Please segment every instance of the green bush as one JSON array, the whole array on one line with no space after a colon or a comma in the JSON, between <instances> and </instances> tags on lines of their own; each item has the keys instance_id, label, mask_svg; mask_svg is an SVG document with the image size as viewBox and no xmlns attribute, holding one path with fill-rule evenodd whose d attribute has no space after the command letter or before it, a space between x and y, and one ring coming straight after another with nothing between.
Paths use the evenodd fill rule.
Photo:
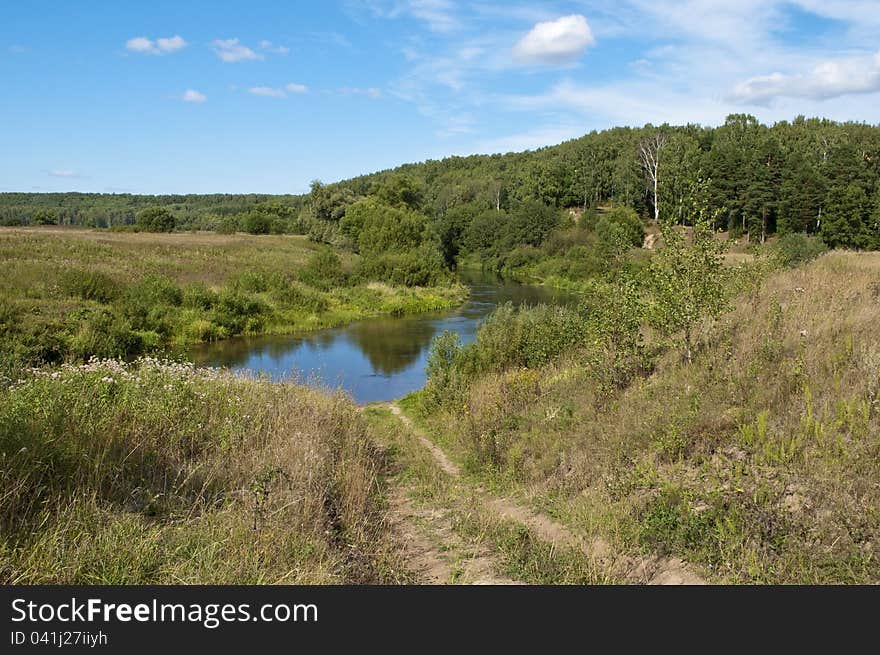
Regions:
<instances>
[{"instance_id":1,"label":"green bush","mask_svg":"<svg viewBox=\"0 0 880 655\"><path fill-rule=\"evenodd\" d=\"M315 290L295 284L288 284L283 287L274 289L272 293L273 297L287 308L304 311L310 313L320 313L326 311L329 305L328 301L325 296Z\"/></svg>"},{"instance_id":2,"label":"green bush","mask_svg":"<svg viewBox=\"0 0 880 655\"><path fill-rule=\"evenodd\" d=\"M119 294L119 285L107 275L98 271L80 269L64 271L59 278L59 287L68 295L106 304L112 302Z\"/></svg>"},{"instance_id":3,"label":"green bush","mask_svg":"<svg viewBox=\"0 0 880 655\"><path fill-rule=\"evenodd\" d=\"M588 324L584 317L576 308L551 305L539 305L527 308L515 308L510 302L500 306L486 318L479 328L475 342L461 348L452 361L453 368L470 378L515 367L536 367L547 363L569 349L583 341L588 331ZM443 353L431 353L428 361L447 362L450 357ZM448 350L448 344L438 342L437 347L442 346ZM439 371L444 367L438 365L434 368Z\"/></svg>"},{"instance_id":4,"label":"green bush","mask_svg":"<svg viewBox=\"0 0 880 655\"><path fill-rule=\"evenodd\" d=\"M433 286L443 284L449 281L450 274L444 266L439 252L428 247L424 247L417 250L387 253L376 256L363 257L359 271L360 276L369 280L375 280L398 286Z\"/></svg>"},{"instance_id":5,"label":"green bush","mask_svg":"<svg viewBox=\"0 0 880 655\"><path fill-rule=\"evenodd\" d=\"M125 358L137 355L143 351L145 346L143 337L132 330L131 323L107 310L101 310L92 313L83 321L79 323L75 332L68 343L68 351L75 359L85 361L93 357L104 358Z\"/></svg>"},{"instance_id":6,"label":"green bush","mask_svg":"<svg viewBox=\"0 0 880 655\"><path fill-rule=\"evenodd\" d=\"M220 294L216 305L213 311L213 322L227 330L230 335L259 331L265 320L263 313L267 311L267 307L257 299L251 298L235 291L227 290Z\"/></svg>"},{"instance_id":7,"label":"green bush","mask_svg":"<svg viewBox=\"0 0 880 655\"><path fill-rule=\"evenodd\" d=\"M272 230L272 221L271 217L263 213L253 211L244 215L241 221L242 228L247 232L251 234L269 234Z\"/></svg>"},{"instance_id":8,"label":"green bush","mask_svg":"<svg viewBox=\"0 0 880 655\"><path fill-rule=\"evenodd\" d=\"M789 233L779 238L777 245L777 253L784 266L796 266L816 258L829 249L819 236L812 236L802 233Z\"/></svg>"},{"instance_id":9,"label":"green bush","mask_svg":"<svg viewBox=\"0 0 880 655\"><path fill-rule=\"evenodd\" d=\"M644 239L644 228L641 220L635 210L624 206L618 206L606 214L603 218L623 228L627 241L631 246L638 247L642 246Z\"/></svg>"},{"instance_id":10,"label":"green bush","mask_svg":"<svg viewBox=\"0 0 880 655\"><path fill-rule=\"evenodd\" d=\"M299 280L313 287L326 291L335 287L344 286L346 282L346 275L343 269L341 260L335 252L329 248L322 248L313 254L307 263L299 272Z\"/></svg>"},{"instance_id":11,"label":"green bush","mask_svg":"<svg viewBox=\"0 0 880 655\"><path fill-rule=\"evenodd\" d=\"M183 302L183 293L179 286L169 279L163 277L150 275L127 289L122 300L122 312L124 317L129 320L133 328L137 330L153 331L167 337L172 333L176 310Z\"/></svg>"},{"instance_id":12,"label":"green bush","mask_svg":"<svg viewBox=\"0 0 880 655\"><path fill-rule=\"evenodd\" d=\"M182 293L182 305L185 307L203 310L210 310L216 303L219 295L202 283L196 283L185 288Z\"/></svg>"},{"instance_id":13,"label":"green bush","mask_svg":"<svg viewBox=\"0 0 880 655\"><path fill-rule=\"evenodd\" d=\"M163 207L149 207L138 213L136 225L139 230L150 232L172 232L176 226L176 220L173 214L167 209Z\"/></svg>"}]
</instances>

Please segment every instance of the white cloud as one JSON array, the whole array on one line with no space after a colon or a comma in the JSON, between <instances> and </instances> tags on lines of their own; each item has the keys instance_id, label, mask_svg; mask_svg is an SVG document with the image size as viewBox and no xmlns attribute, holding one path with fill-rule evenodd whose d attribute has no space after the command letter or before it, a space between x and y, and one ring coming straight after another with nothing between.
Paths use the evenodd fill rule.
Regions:
<instances>
[{"instance_id":1,"label":"white cloud","mask_svg":"<svg viewBox=\"0 0 880 655\"><path fill-rule=\"evenodd\" d=\"M287 97L287 93L298 94L303 94L308 92L308 86L296 83L288 83L282 88L263 86L251 87L248 92L257 96L279 98Z\"/></svg>"},{"instance_id":2,"label":"white cloud","mask_svg":"<svg viewBox=\"0 0 880 655\"><path fill-rule=\"evenodd\" d=\"M733 101L750 104L765 104L779 97L799 98L817 100L824 100L844 95L852 94L880 92L880 51L871 57L856 57L821 62L807 73L785 74L778 72L753 77L735 86L730 96Z\"/></svg>"},{"instance_id":3,"label":"white cloud","mask_svg":"<svg viewBox=\"0 0 880 655\"><path fill-rule=\"evenodd\" d=\"M163 52L172 52L181 49L187 45L184 39L180 35L176 35L168 38L163 37L157 38L156 43L159 50Z\"/></svg>"},{"instance_id":4,"label":"white cloud","mask_svg":"<svg viewBox=\"0 0 880 655\"><path fill-rule=\"evenodd\" d=\"M186 47L187 43L181 36L177 35L170 37L160 37L155 40L142 36L135 37L130 39L126 42L126 49L133 52L154 55L169 54Z\"/></svg>"},{"instance_id":5,"label":"white cloud","mask_svg":"<svg viewBox=\"0 0 880 655\"><path fill-rule=\"evenodd\" d=\"M182 96L182 101L189 103L194 103L199 104L205 102L207 98L204 94L192 89L187 89Z\"/></svg>"},{"instance_id":6,"label":"white cloud","mask_svg":"<svg viewBox=\"0 0 880 655\"><path fill-rule=\"evenodd\" d=\"M217 39L212 42L212 46L216 55L224 62L230 63L253 60L262 60L263 56L255 52L250 48L240 43L239 38L232 38L228 39Z\"/></svg>"},{"instance_id":7,"label":"white cloud","mask_svg":"<svg viewBox=\"0 0 880 655\"><path fill-rule=\"evenodd\" d=\"M448 0L410 0L407 3L409 13L415 17L426 22L429 28L433 31L443 33L453 31L459 27L459 22L454 13L455 8L452 2Z\"/></svg>"},{"instance_id":8,"label":"white cloud","mask_svg":"<svg viewBox=\"0 0 880 655\"><path fill-rule=\"evenodd\" d=\"M271 52L278 54L284 55L289 54L290 50L288 47L279 45L274 45L271 41L267 40L261 40L259 44L260 48L266 51Z\"/></svg>"},{"instance_id":9,"label":"white cloud","mask_svg":"<svg viewBox=\"0 0 880 655\"><path fill-rule=\"evenodd\" d=\"M424 22L430 31L438 33L450 33L462 28L462 23L458 16L458 9L452 0L363 0L359 2L350 0L346 3L349 11L365 11L375 17L395 19L405 16L410 16Z\"/></svg>"},{"instance_id":10,"label":"white cloud","mask_svg":"<svg viewBox=\"0 0 880 655\"><path fill-rule=\"evenodd\" d=\"M64 178L77 178L81 176L75 171L64 169L59 170L53 170L49 172L49 175L53 177Z\"/></svg>"},{"instance_id":11,"label":"white cloud","mask_svg":"<svg viewBox=\"0 0 880 655\"><path fill-rule=\"evenodd\" d=\"M155 48L153 41L145 37L135 37L130 39L126 43L126 48L131 51L146 53L152 53Z\"/></svg>"},{"instance_id":12,"label":"white cloud","mask_svg":"<svg viewBox=\"0 0 880 655\"><path fill-rule=\"evenodd\" d=\"M570 15L551 21L539 22L514 46L513 53L517 59L528 64L538 64L557 65L571 63L579 58L587 48L595 43L591 28L583 15Z\"/></svg>"},{"instance_id":13,"label":"white cloud","mask_svg":"<svg viewBox=\"0 0 880 655\"><path fill-rule=\"evenodd\" d=\"M364 88L358 87L343 87L337 91L342 95L365 95L373 99L381 97L382 93L380 89L375 87Z\"/></svg>"},{"instance_id":14,"label":"white cloud","mask_svg":"<svg viewBox=\"0 0 880 655\"><path fill-rule=\"evenodd\" d=\"M283 98L287 94L281 89L263 86L259 86L257 87L253 87L249 89L249 93L259 96L266 97Z\"/></svg>"}]
</instances>

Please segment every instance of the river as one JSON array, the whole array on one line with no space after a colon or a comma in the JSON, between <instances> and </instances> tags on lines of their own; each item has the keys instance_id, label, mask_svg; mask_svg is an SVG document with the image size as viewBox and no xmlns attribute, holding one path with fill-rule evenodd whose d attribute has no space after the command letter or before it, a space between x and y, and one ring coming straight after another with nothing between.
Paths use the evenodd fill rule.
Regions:
<instances>
[{"instance_id":1,"label":"river","mask_svg":"<svg viewBox=\"0 0 880 655\"><path fill-rule=\"evenodd\" d=\"M343 388L359 403L389 401L420 389L426 382L425 366L430 343L434 336L448 330L458 333L463 343L473 342L479 324L497 305L510 301L516 305L569 302L571 295L550 288L509 282L477 272L467 271L460 274L461 281L470 287L470 297L463 305L447 311L398 317L385 317L363 320L340 327L282 336L241 337L196 347L187 354L196 364L267 375L274 380L293 379L327 388Z\"/></svg>"}]
</instances>

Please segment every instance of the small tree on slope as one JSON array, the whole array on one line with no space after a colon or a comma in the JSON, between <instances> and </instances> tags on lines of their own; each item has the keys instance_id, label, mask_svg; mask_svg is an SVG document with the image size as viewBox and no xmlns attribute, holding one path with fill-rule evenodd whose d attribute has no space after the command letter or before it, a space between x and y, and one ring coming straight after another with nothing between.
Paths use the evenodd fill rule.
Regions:
<instances>
[{"instance_id":1,"label":"small tree on slope","mask_svg":"<svg viewBox=\"0 0 880 655\"><path fill-rule=\"evenodd\" d=\"M694 234L689 242L684 231L677 229L670 220L662 221L661 226L665 247L658 251L650 267L650 278L652 295L649 315L651 324L668 338L681 338L685 356L691 362L695 339L694 330L705 317L717 318L727 306L724 288L724 274L722 255L727 245L714 237L713 226L719 212L710 210L708 200L708 181L699 181L693 185L689 204Z\"/></svg>"}]
</instances>

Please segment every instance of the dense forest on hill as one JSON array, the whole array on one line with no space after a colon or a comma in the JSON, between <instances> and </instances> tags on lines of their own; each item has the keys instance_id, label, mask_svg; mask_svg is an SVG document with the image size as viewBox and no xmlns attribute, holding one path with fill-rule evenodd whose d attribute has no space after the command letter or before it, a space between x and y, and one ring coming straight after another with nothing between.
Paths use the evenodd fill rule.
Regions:
<instances>
[{"instance_id":1,"label":"dense forest on hill","mask_svg":"<svg viewBox=\"0 0 880 655\"><path fill-rule=\"evenodd\" d=\"M326 185L315 180L308 195L226 195L152 196L93 194L0 194L0 224L66 224L99 227L137 226L149 230L198 230L308 233L313 240L358 250L364 246L435 259L438 252L449 266L468 252L505 266L504 259L519 248L513 259L530 259L563 222L561 208L583 210L587 227L596 227L591 207L626 206L644 220L661 218L686 224L686 204L695 184L704 184L711 205L719 210L714 228L761 243L770 235L802 232L819 236L830 247L880 249L880 126L802 117L765 126L752 116L736 114L719 127L653 125L609 129L536 151L429 160ZM368 237L385 234L370 244L359 243L366 220ZM143 212L164 210L162 214L142 218ZM589 248L588 238L580 237L579 245ZM393 235L386 226L396 225Z\"/></svg>"}]
</instances>

